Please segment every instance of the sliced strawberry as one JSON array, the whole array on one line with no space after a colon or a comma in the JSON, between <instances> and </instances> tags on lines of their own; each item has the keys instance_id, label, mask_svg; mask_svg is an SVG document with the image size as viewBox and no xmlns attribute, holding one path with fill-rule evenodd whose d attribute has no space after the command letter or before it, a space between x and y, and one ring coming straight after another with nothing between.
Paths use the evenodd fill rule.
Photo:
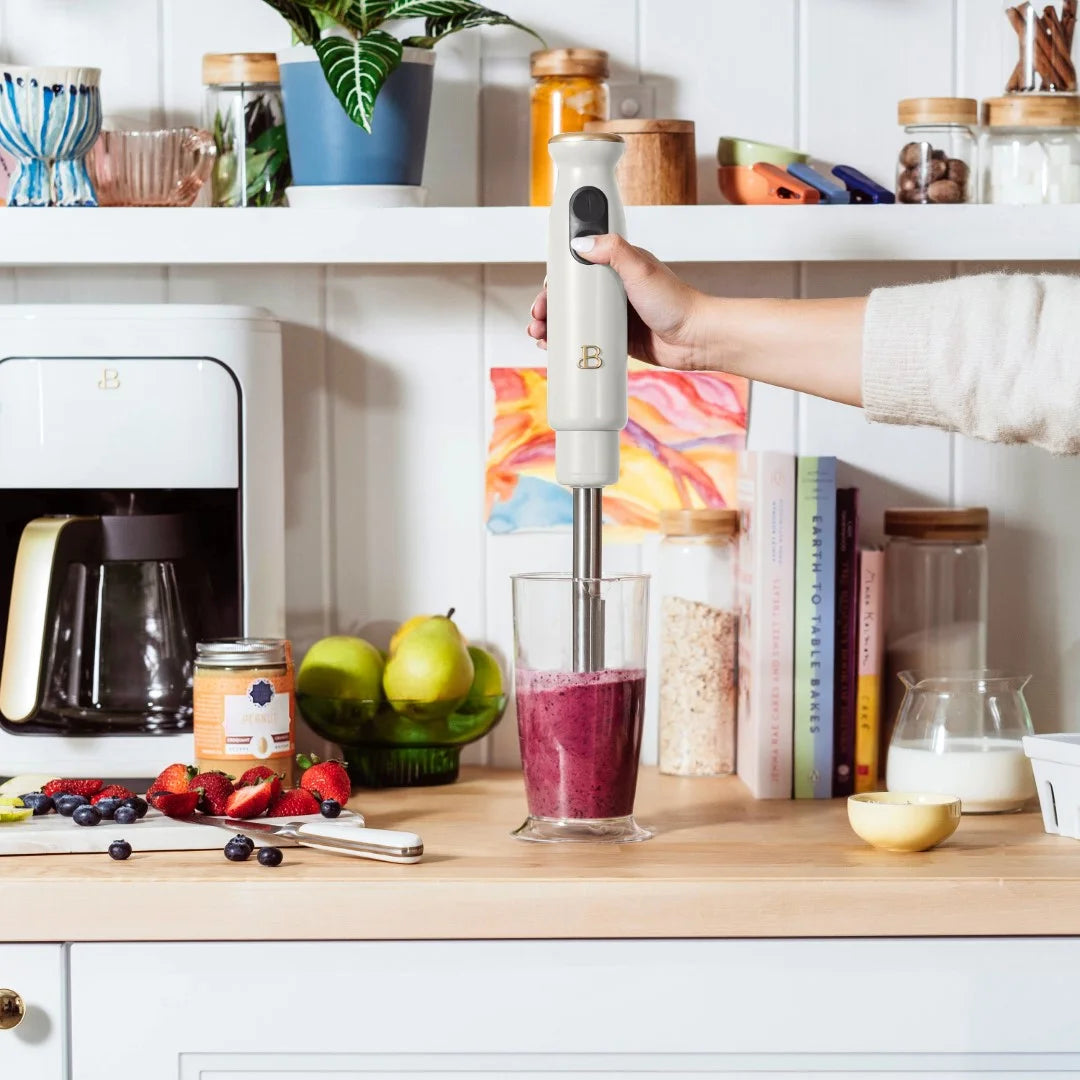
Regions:
<instances>
[{"instance_id":1,"label":"sliced strawberry","mask_svg":"<svg viewBox=\"0 0 1080 1080\"><path fill-rule=\"evenodd\" d=\"M230 778L222 772L213 772L201 773L192 778L189 783L189 790L199 792L201 797L197 808L205 814L220 816L225 814L228 799L235 790Z\"/></svg>"},{"instance_id":2,"label":"sliced strawberry","mask_svg":"<svg viewBox=\"0 0 1080 1080\"><path fill-rule=\"evenodd\" d=\"M274 817L294 817L317 814L321 811L319 802L311 792L302 788L285 790L281 793L280 797L271 803L267 816Z\"/></svg>"},{"instance_id":3,"label":"sliced strawberry","mask_svg":"<svg viewBox=\"0 0 1080 1080\"><path fill-rule=\"evenodd\" d=\"M91 803L96 805L100 801L107 798L125 799L134 797L134 792L120 785L110 785L105 787L90 799Z\"/></svg>"},{"instance_id":4,"label":"sliced strawberry","mask_svg":"<svg viewBox=\"0 0 1080 1080\"><path fill-rule=\"evenodd\" d=\"M100 792L104 783L99 779L56 779L48 782L41 788L43 795L54 796L61 794L72 794L84 796L88 798Z\"/></svg>"},{"instance_id":5,"label":"sliced strawberry","mask_svg":"<svg viewBox=\"0 0 1080 1080\"><path fill-rule=\"evenodd\" d=\"M351 796L351 782L344 763L334 760L320 762L317 758L307 759L300 755L297 759L302 768L307 760L315 762L305 769L300 780L300 786L314 794L319 800L332 799L344 806Z\"/></svg>"},{"instance_id":6,"label":"sliced strawberry","mask_svg":"<svg viewBox=\"0 0 1080 1080\"><path fill-rule=\"evenodd\" d=\"M190 779L196 774L196 770L191 766L180 763L175 763L163 770L147 789L148 793L163 791L181 794L188 792Z\"/></svg>"},{"instance_id":7,"label":"sliced strawberry","mask_svg":"<svg viewBox=\"0 0 1080 1080\"><path fill-rule=\"evenodd\" d=\"M265 780L270 780L272 785L271 799L277 798L281 792L281 776L267 766L261 765L250 768L237 780L236 787L257 784Z\"/></svg>"},{"instance_id":8,"label":"sliced strawberry","mask_svg":"<svg viewBox=\"0 0 1080 1080\"><path fill-rule=\"evenodd\" d=\"M162 792L157 795L154 805L162 813L173 818L184 818L189 817L194 813L200 797L199 792L188 792L182 793Z\"/></svg>"},{"instance_id":9,"label":"sliced strawberry","mask_svg":"<svg viewBox=\"0 0 1080 1080\"><path fill-rule=\"evenodd\" d=\"M259 783L238 788L228 799L226 803L226 816L244 819L256 817L264 814L270 803L273 780L264 780Z\"/></svg>"}]
</instances>

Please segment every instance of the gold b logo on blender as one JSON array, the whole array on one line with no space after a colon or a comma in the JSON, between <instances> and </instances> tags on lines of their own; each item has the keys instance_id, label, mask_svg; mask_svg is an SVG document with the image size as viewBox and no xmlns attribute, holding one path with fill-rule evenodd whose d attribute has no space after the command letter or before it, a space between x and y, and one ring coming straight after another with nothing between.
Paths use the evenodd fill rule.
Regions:
<instances>
[{"instance_id":1,"label":"gold b logo on blender","mask_svg":"<svg viewBox=\"0 0 1080 1080\"><path fill-rule=\"evenodd\" d=\"M602 347L595 345L581 345L581 356L578 362L578 367L582 369L597 369L603 366Z\"/></svg>"}]
</instances>

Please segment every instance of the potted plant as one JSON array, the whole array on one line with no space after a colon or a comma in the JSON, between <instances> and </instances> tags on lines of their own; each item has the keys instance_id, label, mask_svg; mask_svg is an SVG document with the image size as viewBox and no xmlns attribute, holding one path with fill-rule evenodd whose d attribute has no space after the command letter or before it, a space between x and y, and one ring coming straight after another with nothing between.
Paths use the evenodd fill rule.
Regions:
<instances>
[{"instance_id":1,"label":"potted plant","mask_svg":"<svg viewBox=\"0 0 1080 1080\"><path fill-rule=\"evenodd\" d=\"M512 25L536 37L536 33L507 16L468 0L265 0L288 20L299 46L278 53L293 183L300 186L355 185L420 185L422 176L433 77L434 45L452 33L485 25ZM424 17L424 34L400 38L385 27L390 22ZM379 103L377 122L373 116L377 99Z\"/></svg>"}]
</instances>

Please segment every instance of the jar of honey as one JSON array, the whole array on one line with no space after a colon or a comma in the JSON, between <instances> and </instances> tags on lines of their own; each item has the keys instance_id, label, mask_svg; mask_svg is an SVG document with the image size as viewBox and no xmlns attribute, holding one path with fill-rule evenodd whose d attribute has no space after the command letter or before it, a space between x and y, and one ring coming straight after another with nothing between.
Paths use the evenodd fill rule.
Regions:
<instances>
[{"instance_id":1,"label":"jar of honey","mask_svg":"<svg viewBox=\"0 0 1080 1080\"><path fill-rule=\"evenodd\" d=\"M281 639L225 639L196 643L193 695L193 722L196 766L202 771L221 771L236 777L255 765L265 765L282 776L285 786L291 786L295 751L295 710L294 677L290 643Z\"/></svg>"},{"instance_id":2,"label":"jar of honey","mask_svg":"<svg viewBox=\"0 0 1080 1080\"><path fill-rule=\"evenodd\" d=\"M531 96L530 167L530 205L547 206L551 204L554 187L554 170L548 151L548 141L555 134L584 131L586 122L609 119L609 95L606 81L609 75L609 58L605 51L593 49L562 48L533 52L530 58L531 72L534 82Z\"/></svg>"}]
</instances>

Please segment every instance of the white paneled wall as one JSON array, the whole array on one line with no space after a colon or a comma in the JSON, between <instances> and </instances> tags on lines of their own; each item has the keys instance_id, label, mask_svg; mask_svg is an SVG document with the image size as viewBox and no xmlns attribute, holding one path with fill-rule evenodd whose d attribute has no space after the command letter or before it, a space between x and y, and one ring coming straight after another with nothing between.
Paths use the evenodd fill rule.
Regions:
<instances>
[{"instance_id":1,"label":"white paneled wall","mask_svg":"<svg viewBox=\"0 0 1080 1080\"><path fill-rule=\"evenodd\" d=\"M391 624L418 611L456 607L463 630L510 660L509 573L567 566L566 538L487 536L482 525L483 471L490 406L486 372L493 366L543 362L524 334L528 307L543 275L540 266L340 268L37 269L0 273L0 302L69 300L242 302L266 305L285 321L289 629L300 650L328 631L362 631L384 641ZM998 0L500 0L492 1L557 44L600 46L612 52L614 81L651 87L657 113L697 121L700 200L715 203L715 137L727 133L802 145L820 159L849 162L889 183L898 142L894 105L902 96L958 93L981 97L1001 92L1015 48ZM1069 496L1080 478L1080 466L1033 451L980 446L935 432L871 428L856 411L756 387L751 411L754 446L839 455L863 491L867 537L879 538L881 509L896 502L980 502L992 509L992 659L1032 671L1031 702L1040 729L1080 728L1075 706L1080 687L1080 618L1070 600L1080 589L1080 512ZM286 26L262 0L0 0L0 57L14 61L100 65L106 114L141 122L194 123L201 112L200 58L206 51L269 50L289 43ZM528 37L503 29L462 36L440 48L425 181L437 205L524 202L527 187ZM754 264L681 268L694 283L723 295L828 296L954 273L948 265ZM512 714L474 759L516 760ZM609 565L648 563L636 550L609 552Z\"/></svg>"}]
</instances>

